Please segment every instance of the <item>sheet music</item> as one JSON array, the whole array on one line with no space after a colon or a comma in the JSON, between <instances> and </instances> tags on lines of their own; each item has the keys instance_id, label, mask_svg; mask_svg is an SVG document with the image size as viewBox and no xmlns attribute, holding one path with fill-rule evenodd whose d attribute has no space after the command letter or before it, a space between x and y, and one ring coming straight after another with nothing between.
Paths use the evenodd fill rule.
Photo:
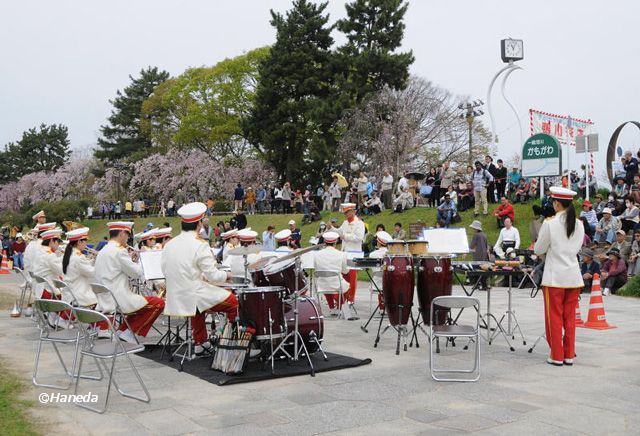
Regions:
<instances>
[{"instance_id":1,"label":"sheet music","mask_svg":"<svg viewBox=\"0 0 640 436\"><path fill-rule=\"evenodd\" d=\"M164 279L165 277L161 267L162 250L151 250L145 251L139 253L140 262L145 280L153 280Z\"/></svg>"},{"instance_id":2,"label":"sheet music","mask_svg":"<svg viewBox=\"0 0 640 436\"><path fill-rule=\"evenodd\" d=\"M466 253L470 252L465 228L443 228L435 229L426 229L423 231L424 239L429 242L428 253L449 254L462 253Z\"/></svg>"}]
</instances>

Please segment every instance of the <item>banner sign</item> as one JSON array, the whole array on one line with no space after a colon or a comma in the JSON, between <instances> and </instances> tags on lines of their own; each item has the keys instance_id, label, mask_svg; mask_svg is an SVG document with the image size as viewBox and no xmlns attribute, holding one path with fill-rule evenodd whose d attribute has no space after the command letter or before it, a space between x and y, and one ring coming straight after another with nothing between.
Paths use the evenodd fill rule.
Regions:
<instances>
[{"instance_id":1,"label":"banner sign","mask_svg":"<svg viewBox=\"0 0 640 436\"><path fill-rule=\"evenodd\" d=\"M522 154L522 177L552 176L557 176L561 174L561 150L558 141L552 136L540 133L532 136L524 142Z\"/></svg>"}]
</instances>

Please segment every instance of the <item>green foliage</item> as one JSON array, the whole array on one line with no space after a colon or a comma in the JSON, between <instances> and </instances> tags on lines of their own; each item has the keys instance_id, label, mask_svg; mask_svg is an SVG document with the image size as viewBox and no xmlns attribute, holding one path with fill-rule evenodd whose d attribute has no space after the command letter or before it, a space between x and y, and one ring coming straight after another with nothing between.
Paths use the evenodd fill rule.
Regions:
<instances>
[{"instance_id":1,"label":"green foliage","mask_svg":"<svg viewBox=\"0 0 640 436\"><path fill-rule=\"evenodd\" d=\"M37 432L31 418L26 414L26 409L32 406L32 402L20 399L20 395L24 390L24 386L16 375L8 371L8 368L4 364L0 366L0 434L9 436L18 435L35 435Z\"/></svg>"},{"instance_id":2,"label":"green foliage","mask_svg":"<svg viewBox=\"0 0 640 436\"><path fill-rule=\"evenodd\" d=\"M107 119L108 124L100 127L102 137L97 140L99 147L95 152L95 156L103 162L112 163L121 160L135 161L145 156L152 147L152 142L142 133L140 128L142 103L154 92L157 86L169 78L169 73L165 71L159 71L157 67L149 67L140 71L140 76L136 78L129 76L132 83L121 91L117 90L115 99L109 101L113 106L111 114Z\"/></svg>"},{"instance_id":3,"label":"green foliage","mask_svg":"<svg viewBox=\"0 0 640 436\"><path fill-rule=\"evenodd\" d=\"M396 50L401 46L405 28L403 19L409 5L403 0L355 0L346 5L347 18L337 21L337 27L347 38L347 43L338 49L338 60L341 72L340 89L356 103L360 103L366 96L387 86L395 90L404 89L409 77L409 66L415 61L412 52L397 53Z\"/></svg>"},{"instance_id":4,"label":"green foliage","mask_svg":"<svg viewBox=\"0 0 640 436\"><path fill-rule=\"evenodd\" d=\"M244 124L246 136L266 161L273 166L281 179L305 181L328 176L321 173L336 146L334 128L336 117L333 99L334 95L332 66L333 58L330 49L333 43L328 18L324 13L327 3L315 4L306 0L296 0L285 16L272 11L271 25L276 29L276 41L271 48L269 57L259 66L259 82L256 89L255 104Z\"/></svg>"},{"instance_id":5,"label":"green foliage","mask_svg":"<svg viewBox=\"0 0 640 436\"><path fill-rule=\"evenodd\" d=\"M47 125L43 123L37 128L32 128L27 131L23 132L21 139L14 143L10 143L5 146L4 152L0 153L0 184L19 179L23 175L41 171L54 171L66 163L70 155L68 133L68 128L61 124Z\"/></svg>"},{"instance_id":6,"label":"green foliage","mask_svg":"<svg viewBox=\"0 0 640 436\"><path fill-rule=\"evenodd\" d=\"M608 197L611 191L605 188L600 188L597 190L597 194L599 194L606 200Z\"/></svg>"},{"instance_id":7,"label":"green foliage","mask_svg":"<svg viewBox=\"0 0 640 436\"><path fill-rule=\"evenodd\" d=\"M625 286L618 290L618 294L622 296L636 297L640 297L640 275L632 276L625 285Z\"/></svg>"},{"instance_id":8,"label":"green foliage","mask_svg":"<svg viewBox=\"0 0 640 436\"><path fill-rule=\"evenodd\" d=\"M0 214L0 225L9 224L12 226L16 226L21 229L34 227L32 216L40 210L44 210L47 216L48 222L54 222L61 223L66 220L70 220L74 221L78 216L82 216L90 202L82 200L78 201L74 200L62 200L55 202L39 202L25 208L19 212L15 213L6 211Z\"/></svg>"},{"instance_id":9,"label":"green foliage","mask_svg":"<svg viewBox=\"0 0 640 436\"><path fill-rule=\"evenodd\" d=\"M141 129L156 144L164 148L175 146L186 148L195 147L216 156L242 156L248 148L241 125L241 119L249 113L253 103L259 64L269 55L269 47L262 47L230 59L226 59L211 67L190 68L178 77L173 78L158 86L155 92L142 105L142 116Z\"/></svg>"}]
</instances>

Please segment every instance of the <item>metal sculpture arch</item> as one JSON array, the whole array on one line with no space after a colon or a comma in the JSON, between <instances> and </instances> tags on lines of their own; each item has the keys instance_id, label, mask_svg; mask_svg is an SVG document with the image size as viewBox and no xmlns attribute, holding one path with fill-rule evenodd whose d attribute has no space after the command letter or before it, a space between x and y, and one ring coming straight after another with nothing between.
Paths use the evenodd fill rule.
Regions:
<instances>
[{"instance_id":1,"label":"metal sculpture arch","mask_svg":"<svg viewBox=\"0 0 640 436\"><path fill-rule=\"evenodd\" d=\"M613 175L611 163L616 159L616 155L617 141L620 133L623 128L628 124L634 124L640 131L640 122L634 121L627 121L618 126L611 136L608 147L607 152L607 174L610 182L613 187Z\"/></svg>"}]
</instances>

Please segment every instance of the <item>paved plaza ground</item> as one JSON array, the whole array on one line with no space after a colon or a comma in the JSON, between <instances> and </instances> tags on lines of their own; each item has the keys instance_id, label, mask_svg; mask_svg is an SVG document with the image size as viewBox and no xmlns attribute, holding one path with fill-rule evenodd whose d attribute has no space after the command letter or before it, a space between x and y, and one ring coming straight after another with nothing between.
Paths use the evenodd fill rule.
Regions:
<instances>
[{"instance_id":1,"label":"paved plaza ground","mask_svg":"<svg viewBox=\"0 0 640 436\"><path fill-rule=\"evenodd\" d=\"M420 347L395 355L395 338L389 333L374 350L375 328L366 334L360 330L361 321L326 320L324 346L329 351L372 360L371 364L357 368L289 378L220 387L143 358L134 357L153 399L147 404L122 397L114 391L107 412L103 415L85 411L71 404L38 404L38 395L47 390L30 388L24 396L36 402L32 414L46 434L214 434L233 435L292 434L454 434L458 433L535 435L576 434L636 434L640 432L640 316L640 300L614 296L606 297L605 306L609 322L619 328L605 331L578 329L576 365L559 368L544 364L549 349L543 340L531 355L526 351L543 330L542 295L531 300L528 290L515 291L514 306L527 341L526 347L518 338L512 342L517 350L511 353L501 337L491 345L481 341L481 379L475 383L439 383L432 380L428 371L428 347L422 334ZM33 321L23 318L11 319L7 311L0 313L0 355L15 373L30 383L37 333ZM471 351L465 351L459 346L443 350L442 356L460 364L471 357ZM492 290L492 310L498 314L506 309L506 291L502 287ZM59 370L54 355L51 351L42 357L42 375ZM360 283L357 306L361 314L367 313L369 300L366 284ZM15 276L0 276L0 293L15 293ZM136 388L132 375L124 371L118 375L124 387ZM83 384L101 396L103 385ZM588 295L581 300L583 317L587 317ZM482 305L486 306L486 292L478 292Z\"/></svg>"}]
</instances>

